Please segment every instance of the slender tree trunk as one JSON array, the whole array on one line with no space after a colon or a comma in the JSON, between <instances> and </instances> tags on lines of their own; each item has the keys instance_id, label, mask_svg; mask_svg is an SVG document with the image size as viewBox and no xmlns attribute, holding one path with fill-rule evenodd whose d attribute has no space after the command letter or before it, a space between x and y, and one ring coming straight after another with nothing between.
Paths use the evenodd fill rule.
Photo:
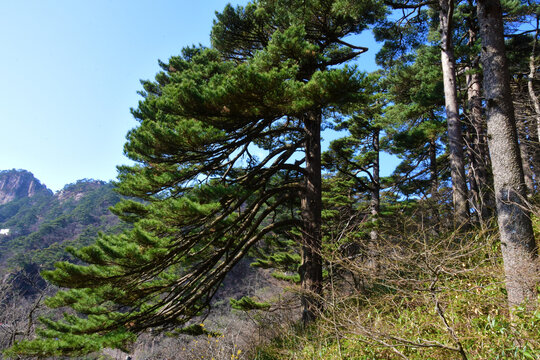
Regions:
<instances>
[{"instance_id":1,"label":"slender tree trunk","mask_svg":"<svg viewBox=\"0 0 540 360\"><path fill-rule=\"evenodd\" d=\"M429 147L430 169L430 191L432 201L437 201L439 184L438 181L437 153L437 148L436 139L432 138L429 143Z\"/></svg>"},{"instance_id":2,"label":"slender tree trunk","mask_svg":"<svg viewBox=\"0 0 540 360\"><path fill-rule=\"evenodd\" d=\"M480 195L480 186L478 181L477 168L476 169L477 162L477 158L475 152L474 143L475 139L472 133L473 131L469 125L465 132L464 136L466 141L467 147L467 152L469 160L469 165L467 173L467 179L469 187L470 204L475 211L476 215L478 216L478 220L482 223L483 221L481 213L483 208L482 199Z\"/></svg>"},{"instance_id":3,"label":"slender tree trunk","mask_svg":"<svg viewBox=\"0 0 540 360\"><path fill-rule=\"evenodd\" d=\"M536 66L535 62L536 48L538 44L538 39L540 23L540 16L537 16L536 23L537 21L535 37L529 63L528 86L528 90L531 101L535 110L537 123L537 130L540 138L540 101L534 90L534 80L536 72Z\"/></svg>"},{"instance_id":4,"label":"slender tree trunk","mask_svg":"<svg viewBox=\"0 0 540 360\"><path fill-rule=\"evenodd\" d=\"M492 179L487 169L490 167L489 151L487 145L487 128L485 120L482 113L483 110L481 94L482 82L481 70L479 64L479 58L476 56L470 59L471 64L466 74L467 92L467 98L469 117L472 128L470 145L471 149L471 159L470 164L476 186L476 197L475 201L479 217L480 223L485 223L494 215L493 210L495 206L495 200L493 194L493 186ZM476 19L472 16L466 18L468 29L468 46L472 48L476 44L478 37L478 25ZM473 6L472 0L468 5Z\"/></svg>"},{"instance_id":5,"label":"slender tree trunk","mask_svg":"<svg viewBox=\"0 0 540 360\"><path fill-rule=\"evenodd\" d=\"M469 116L471 124L471 134L470 149L471 155L470 163L472 174L477 187L477 197L476 201L480 219L484 222L488 221L494 215L495 201L493 194L493 180L488 170L491 165L487 143L487 126L484 118L482 115L482 77L480 73L480 68L478 63L474 63L472 68L468 69L471 73L466 75L467 87L467 100L469 109Z\"/></svg>"},{"instance_id":6,"label":"slender tree trunk","mask_svg":"<svg viewBox=\"0 0 540 360\"><path fill-rule=\"evenodd\" d=\"M317 316L322 306L320 298L322 294L322 270L321 247L321 212L322 208L321 191L321 139L320 135L321 127L321 111L312 111L307 113L304 119L304 124L306 141L305 145L306 163L306 178L305 183L306 189L301 202L302 217L304 221L301 274L301 284L303 292L302 300L303 310L303 317L304 324L313 321Z\"/></svg>"},{"instance_id":7,"label":"slender tree trunk","mask_svg":"<svg viewBox=\"0 0 540 360\"><path fill-rule=\"evenodd\" d=\"M441 57L443 77L448 133L452 183L454 212L454 222L456 227L466 226L469 218L469 211L465 169L464 164L463 139L460 120L456 84L455 59L452 38L452 20L454 4L453 0L440 0L441 53Z\"/></svg>"},{"instance_id":8,"label":"slender tree trunk","mask_svg":"<svg viewBox=\"0 0 540 360\"><path fill-rule=\"evenodd\" d=\"M438 202L439 202L439 187L438 176L437 153L437 147L436 138L431 138L429 144L429 150L430 166L429 164L430 172L430 198L431 202L432 222L434 227L433 231L438 232L439 230L440 218Z\"/></svg>"},{"instance_id":9,"label":"slender tree trunk","mask_svg":"<svg viewBox=\"0 0 540 360\"><path fill-rule=\"evenodd\" d=\"M370 232L370 239L372 243L372 247L376 248L379 236L378 228L377 223L379 217L380 209L380 169L379 136L380 130L375 128L373 135L373 150L376 154L373 163L373 167L372 174L373 178L371 190L370 210L372 218L372 223L373 227Z\"/></svg>"},{"instance_id":10,"label":"slender tree trunk","mask_svg":"<svg viewBox=\"0 0 540 360\"><path fill-rule=\"evenodd\" d=\"M379 137L380 129L373 129L372 148L375 153L375 157L372 164L372 182L369 188L370 196L370 205L371 223L372 227L370 231L370 237L367 249L367 268L369 271L369 276L374 276L378 273L380 260L378 247L379 245L379 239L378 222L380 210L380 172Z\"/></svg>"},{"instance_id":11,"label":"slender tree trunk","mask_svg":"<svg viewBox=\"0 0 540 360\"><path fill-rule=\"evenodd\" d=\"M381 203L380 193L381 189L380 173L379 138L380 129L373 129L373 138L372 147L376 157L373 160L373 164L371 184L369 188L370 196L369 208L371 215L371 229L369 232L369 241L367 251L367 267L370 273L368 276L376 276L380 269L379 248L379 225L378 225Z\"/></svg>"},{"instance_id":12,"label":"slender tree trunk","mask_svg":"<svg viewBox=\"0 0 540 360\"><path fill-rule=\"evenodd\" d=\"M540 101L534 90L534 83L536 71L536 65L535 61L536 49L538 45L538 36L540 32L540 15L537 15L536 23L537 23L536 27L535 40L534 40L529 62L528 89L529 96L535 111L535 115L536 129L533 130L533 126L530 127L531 134L535 130L537 135L533 137L535 141L532 147L533 149L533 154L534 164L533 169L535 176L537 186L540 188L540 112Z\"/></svg>"},{"instance_id":13,"label":"slender tree trunk","mask_svg":"<svg viewBox=\"0 0 540 360\"><path fill-rule=\"evenodd\" d=\"M540 192L540 140L539 138L540 134L537 130L537 124L540 120L540 118L535 118L537 119L532 119L532 124L530 124L529 131L530 140L529 149L531 155L532 163L532 171L534 176L536 187L535 193Z\"/></svg>"},{"instance_id":14,"label":"slender tree trunk","mask_svg":"<svg viewBox=\"0 0 540 360\"><path fill-rule=\"evenodd\" d=\"M536 288L539 272L537 251L529 212L526 210L524 178L518 143L505 49L501 6L499 0L477 0L477 9L482 41L482 63L484 71L484 92L487 109L488 138L493 170L496 204L509 305L511 308L527 300L531 309L536 308Z\"/></svg>"},{"instance_id":15,"label":"slender tree trunk","mask_svg":"<svg viewBox=\"0 0 540 360\"><path fill-rule=\"evenodd\" d=\"M527 125L526 127L525 121L522 116L515 116L517 128L519 147L523 170L526 189L528 195L532 195L534 193L534 189L533 174L530 157L530 148L529 143Z\"/></svg>"},{"instance_id":16,"label":"slender tree trunk","mask_svg":"<svg viewBox=\"0 0 540 360\"><path fill-rule=\"evenodd\" d=\"M482 221L487 221L493 214L492 210L495 205L492 180L487 169L490 167L490 160L489 151L487 145L487 127L482 114L483 106L482 108L481 91L482 82L479 65L477 62L470 70L472 70L470 74L466 75L466 79L468 88L468 100L470 121L473 128L471 150L471 165L473 173L478 189L478 210Z\"/></svg>"}]
</instances>

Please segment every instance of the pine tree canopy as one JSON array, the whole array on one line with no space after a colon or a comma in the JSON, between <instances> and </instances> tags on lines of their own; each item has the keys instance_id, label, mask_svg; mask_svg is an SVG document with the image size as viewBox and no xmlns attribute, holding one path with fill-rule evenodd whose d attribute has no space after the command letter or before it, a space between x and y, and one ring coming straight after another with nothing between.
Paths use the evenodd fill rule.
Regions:
<instances>
[{"instance_id":1,"label":"pine tree canopy","mask_svg":"<svg viewBox=\"0 0 540 360\"><path fill-rule=\"evenodd\" d=\"M367 49L343 41L344 36L358 33L385 14L385 8L376 1L312 0L307 1L261 0L236 8L229 6L217 16L212 34L213 48L186 47L180 55L160 63L162 70L153 81L143 81L142 99L132 113L140 124L128 133L125 154L137 164L119 167L117 190L128 198L113 208L114 213L134 227L121 235L101 235L91 247L69 250L87 265L59 263L55 270L43 274L49 281L64 288L46 302L52 308L71 307L62 320L42 319L45 326L37 340L18 343L11 351L39 356L66 354L83 354L105 347L123 348L145 329L161 330L184 326L188 320L204 311L227 272L262 238L281 234L287 230L305 228L305 219L300 211L300 199L306 190L305 175L306 122L310 121L309 113L327 114L342 112L357 100L362 81L354 67L341 66Z\"/></svg>"}]
</instances>

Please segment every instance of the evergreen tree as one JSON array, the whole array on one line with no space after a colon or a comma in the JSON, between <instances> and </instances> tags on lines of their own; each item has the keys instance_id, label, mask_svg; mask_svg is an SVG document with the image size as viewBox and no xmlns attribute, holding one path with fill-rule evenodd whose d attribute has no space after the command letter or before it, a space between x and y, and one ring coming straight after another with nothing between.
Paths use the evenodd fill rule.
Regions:
<instances>
[{"instance_id":1,"label":"evergreen tree","mask_svg":"<svg viewBox=\"0 0 540 360\"><path fill-rule=\"evenodd\" d=\"M459 72L465 75L458 77L459 88L467 90L462 92L463 108L462 121L464 125L464 138L466 146L466 154L468 159L467 178L469 184L471 208L475 210L481 224L487 224L494 215L495 201L493 195L493 182L490 170L491 165L487 143L487 129L482 101L482 72L479 59L480 47L478 22L476 14L476 8L472 0L459 4L456 10L456 38L466 40L465 44L457 43L458 52L460 59Z\"/></svg>"},{"instance_id":2,"label":"evergreen tree","mask_svg":"<svg viewBox=\"0 0 540 360\"><path fill-rule=\"evenodd\" d=\"M455 227L465 226L469 220L468 192L465 173L465 169L464 144L462 132L462 128L459 115L459 106L457 93L456 66L456 60L454 51L453 30L454 0L439 0L439 19L441 39L441 59L445 98L445 104L447 120L449 157L451 170L454 209Z\"/></svg>"},{"instance_id":3,"label":"evergreen tree","mask_svg":"<svg viewBox=\"0 0 540 360\"><path fill-rule=\"evenodd\" d=\"M170 58L153 81L143 81L143 99L133 113L140 125L128 133L125 152L137 165L120 167L117 188L121 194L138 200L124 200L113 211L134 228L120 235L100 236L93 246L71 251L89 266L59 263L55 271L44 273L48 280L69 290L59 292L47 302L50 307L70 306L76 313L67 315L60 321L44 319L45 327L37 340L17 344L12 351L41 356L56 354L83 354L105 347L122 347L134 340L137 334L149 328L157 330L181 326L205 309L227 272L263 237L296 229L302 233L302 274L304 321L312 320L321 306L319 298L322 293L321 227L321 189L320 134L323 118L355 101L360 84L354 68L334 67L354 58L367 49L343 41L344 36L360 32L384 13L384 7L376 2L365 2L351 15L346 1L314 0L304 2L267 0L236 8L226 7L213 28L213 49L194 47L184 49L182 55Z\"/></svg>"},{"instance_id":4,"label":"evergreen tree","mask_svg":"<svg viewBox=\"0 0 540 360\"><path fill-rule=\"evenodd\" d=\"M380 176L380 138L384 125L384 121L382 117L383 109L386 104L385 98L379 86L380 75L375 72L364 77L360 100L356 105L352 116L338 122L337 130L348 129L348 136L332 141L329 150L324 154L323 159L325 166L346 180L351 180L353 188L358 190L357 198L360 194L368 194L368 209L371 219L370 239L372 244L376 244L378 236L377 223L380 213L380 194L382 187Z\"/></svg>"},{"instance_id":5,"label":"evergreen tree","mask_svg":"<svg viewBox=\"0 0 540 360\"><path fill-rule=\"evenodd\" d=\"M498 0L492 1L478 0L477 5L482 43L482 63L484 70L484 95L486 102L489 148L492 159L498 222L501 239L501 246L505 271L509 306L513 307L528 301L531 310L536 308L537 302L536 295L539 271L538 262L538 251L535 241L530 215L524 203L526 192L522 165L518 144L514 110L512 102L507 61L505 50L501 4Z\"/></svg>"},{"instance_id":6,"label":"evergreen tree","mask_svg":"<svg viewBox=\"0 0 540 360\"><path fill-rule=\"evenodd\" d=\"M531 36L516 34L506 42L506 47L510 66L509 69L511 76L510 86L512 91L518 134L520 153L522 160L525 180L528 196L537 193L538 181L540 174L540 145L538 141L537 122L538 115L536 114L534 96L538 90L538 86L534 84L534 71L531 76L531 63L532 53L536 52L535 45L535 40Z\"/></svg>"},{"instance_id":7,"label":"evergreen tree","mask_svg":"<svg viewBox=\"0 0 540 360\"><path fill-rule=\"evenodd\" d=\"M437 48L430 46L422 46L415 52L415 62L409 65L398 64L388 72L385 81L388 87L388 95L392 105L387 108L385 113L387 120L387 135L388 150L404 160L397 168L393 175L395 184L405 196L414 195L424 197L430 196L435 206L438 201L439 179L441 171L444 167L438 161L438 157L445 130L444 113L443 86L440 66L438 58Z\"/></svg>"},{"instance_id":8,"label":"evergreen tree","mask_svg":"<svg viewBox=\"0 0 540 360\"><path fill-rule=\"evenodd\" d=\"M261 1L257 10L249 7L233 9L229 7L218 17L221 21L221 25L215 26L213 33L214 46L220 50L228 58L238 61L248 58L255 52L266 47L272 30L299 27L303 29L305 41L312 47L304 49L304 53L292 52L290 48L280 57L273 60L281 61L292 56L297 61L298 69L297 80L303 83L319 83L318 77L328 71L329 67L338 65L354 58L368 49L345 42L343 38L347 35L361 32L385 13L385 8L377 1L354 1L345 0L335 1L321 0L304 2L298 5L295 1L284 0L280 1ZM324 105L315 101L300 114L296 114L304 128L304 141L305 165L304 169L305 189L301 198L301 216L303 220L302 237L302 264L300 268L302 288L307 295L302 297L304 323L312 320L321 308L320 297L322 293L321 224L322 203L321 198L322 181L321 174L321 129L324 109Z\"/></svg>"},{"instance_id":9,"label":"evergreen tree","mask_svg":"<svg viewBox=\"0 0 540 360\"><path fill-rule=\"evenodd\" d=\"M457 89L457 80L456 59L454 39L454 18L455 4L454 0L441 0L437 2L409 1L396 0L390 2L392 8L401 10L404 15L393 23L389 23L382 31L377 32L378 38L384 38L386 42L380 55L379 60L391 65L402 63L406 65L414 60L416 50L430 41L437 40L440 56L439 65L442 71L447 131L447 146L451 171L454 221L454 227L468 226L469 218L468 192L465 170L464 143L459 109L460 107ZM399 32L404 32L405 36L401 36ZM415 39L418 33L420 39Z\"/></svg>"}]
</instances>

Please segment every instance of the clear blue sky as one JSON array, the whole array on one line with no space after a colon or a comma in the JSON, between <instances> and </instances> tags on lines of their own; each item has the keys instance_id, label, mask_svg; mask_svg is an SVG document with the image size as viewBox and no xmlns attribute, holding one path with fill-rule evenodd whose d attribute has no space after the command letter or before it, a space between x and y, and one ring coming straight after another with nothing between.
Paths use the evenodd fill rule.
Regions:
<instances>
[{"instance_id":1,"label":"clear blue sky","mask_svg":"<svg viewBox=\"0 0 540 360\"><path fill-rule=\"evenodd\" d=\"M141 89L139 79L151 79L159 69L157 61L178 54L182 47L193 44L209 45L209 35L215 11L220 11L229 1L221 0L186 1L182 0L48 0L10 0L0 1L0 80L0 170L16 168L29 170L50 189L57 191L67 184L83 178L110 180L116 178L116 165L128 163L122 152L126 133L137 124L130 115L129 108L137 106L139 96L135 93ZM362 42L371 49L358 60L362 69L373 70L376 47L367 37ZM247 0L231 1L234 4L245 4Z\"/></svg>"}]
</instances>

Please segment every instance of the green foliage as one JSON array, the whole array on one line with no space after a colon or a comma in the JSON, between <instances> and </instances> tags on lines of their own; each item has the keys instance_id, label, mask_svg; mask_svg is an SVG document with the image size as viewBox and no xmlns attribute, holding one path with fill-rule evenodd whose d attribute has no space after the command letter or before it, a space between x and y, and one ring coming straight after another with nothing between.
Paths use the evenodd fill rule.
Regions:
<instances>
[{"instance_id":1,"label":"green foliage","mask_svg":"<svg viewBox=\"0 0 540 360\"><path fill-rule=\"evenodd\" d=\"M5 256L4 260L10 267L16 267L25 263L34 263L39 264L46 268L52 268L55 262L69 259L74 260L65 251L66 247L72 246L79 247L87 245L101 232L117 232L126 226L119 224L116 218L109 213L109 207L120 201L120 196L114 192L111 184L92 180L81 180L76 183L68 185L55 196L39 195L10 202L0 207L0 212L16 209L6 221L0 224L0 228L9 228L15 234L2 242L0 246Z\"/></svg>"},{"instance_id":2,"label":"green foliage","mask_svg":"<svg viewBox=\"0 0 540 360\"><path fill-rule=\"evenodd\" d=\"M233 309L245 311L254 310L266 310L270 308L271 304L267 302L260 302L256 301L250 297L245 296L237 300L230 298L230 303Z\"/></svg>"},{"instance_id":3,"label":"green foliage","mask_svg":"<svg viewBox=\"0 0 540 360\"><path fill-rule=\"evenodd\" d=\"M188 326L182 328L178 328L171 332L165 334L170 337L175 337L181 335L199 336L204 335L212 337L220 336L221 334L217 332L213 332L206 329L204 324L203 323L199 324L192 324Z\"/></svg>"},{"instance_id":4,"label":"green foliage","mask_svg":"<svg viewBox=\"0 0 540 360\"><path fill-rule=\"evenodd\" d=\"M69 350L73 355L82 355L97 351L103 348L115 346L120 348L127 349L124 347L134 340L133 335L121 328L116 329L105 335L97 334L90 334L83 338L76 336L67 335L61 336L62 332L50 330L39 335L46 336L55 340L53 342L39 339L30 341L23 340L17 343L7 351L5 351L5 355L9 357L15 357L22 351L31 356L40 357L61 356Z\"/></svg>"},{"instance_id":5,"label":"green foliage","mask_svg":"<svg viewBox=\"0 0 540 360\"><path fill-rule=\"evenodd\" d=\"M47 300L47 305L54 308L69 307L76 312L57 321L44 319L39 339L18 344L13 351L32 354L81 354L103 346L122 347L148 327L160 332L184 327L189 320L206 309L224 277L260 240L267 238L284 239L306 227L299 211L299 196L305 189L303 161L295 157L302 152L308 135L304 126L310 114L329 114L347 109L356 101L362 81L353 67L340 66L360 54L364 50L340 40L348 35L358 33L386 12L378 1L363 2L361 14L344 12L345 1L310 0L300 3L286 0L270 1L260 0L238 8L227 7L214 24L212 48L189 47L160 65L162 70L153 81L142 81L142 99L132 113L139 125L128 133L124 153L137 164L119 167L117 192L140 202L125 199L112 210L133 227L120 234L100 234L93 245L67 249L87 265L59 262L54 270L42 274L53 284L66 288ZM298 254L286 250L262 259L261 264L297 268ZM78 211L77 215L84 223L92 216ZM259 159L251 154L255 149L263 156Z\"/></svg>"},{"instance_id":6,"label":"green foliage","mask_svg":"<svg viewBox=\"0 0 540 360\"><path fill-rule=\"evenodd\" d=\"M54 356L87 354L105 347L125 348L148 328L174 337L183 334L217 336L200 324L186 324L206 311L226 274L246 255L256 258L251 266L275 269L271 276L295 284L301 283L308 251L323 255L324 309L317 324L297 326L258 349L254 359L371 359L375 358L446 359L462 356L485 359L538 359L540 314L520 308L507 314L500 259L492 231L468 234L450 231L445 222L450 204L448 158L442 150L446 143L436 6L421 8L419 2L407 2L403 21L384 20L388 8L377 0L258 0L236 8L228 4L214 22L211 48L191 46L164 62L154 80L142 81L141 100L132 113L139 125L128 133L125 153L136 165L120 166L116 189L123 199L88 180L69 185L58 196L59 202L43 194L0 206L0 225L19 234L0 245L1 254L23 264L58 262L55 269L42 272L46 279L63 289L45 301L50 308L67 310L62 318L44 317L36 340L18 342L6 355ZM480 50L478 41L465 42L476 23L473 2L456 4L453 32L458 64L465 74L478 71L471 63ZM308 188L308 154L314 119L336 130L346 130L348 135L333 141L321 159L326 170L321 189ZM386 42L376 59L387 69L366 75L347 63L366 49L346 42L349 35L357 34L376 22L375 37ZM320 236L306 233L319 214L306 214L305 194L321 190L323 202L321 248L302 248L302 238ZM507 43L516 72L523 72L533 40L527 36L516 36ZM392 177L379 179L380 152L396 153L402 160ZM268 310L272 304L245 297L229 300L234 310ZM509 15L518 20L538 8L519 1L504 2ZM112 212L126 223L118 226L104 211L113 204ZM391 7L405 5L405 1L396 1ZM538 234L538 213L533 217Z\"/></svg>"},{"instance_id":7,"label":"green foliage","mask_svg":"<svg viewBox=\"0 0 540 360\"><path fill-rule=\"evenodd\" d=\"M297 269L301 259L300 255L296 253L282 252L278 252L258 259L250 265L254 267L269 268L280 268L284 269L291 270Z\"/></svg>"},{"instance_id":8,"label":"green foliage","mask_svg":"<svg viewBox=\"0 0 540 360\"><path fill-rule=\"evenodd\" d=\"M299 284L301 280L300 274L298 273L287 273L280 271L274 271L273 273L272 271L272 276L277 279L297 284Z\"/></svg>"},{"instance_id":9,"label":"green foliage","mask_svg":"<svg viewBox=\"0 0 540 360\"><path fill-rule=\"evenodd\" d=\"M52 197L50 193L39 193L32 197L25 197L18 199L16 199L0 206L0 225L4 228L12 229L13 232L19 234L27 234L33 229L40 213L44 212L49 207Z\"/></svg>"},{"instance_id":10,"label":"green foliage","mask_svg":"<svg viewBox=\"0 0 540 360\"><path fill-rule=\"evenodd\" d=\"M391 153L398 155L402 160L395 170L391 180L397 186L400 193L406 196L425 196L431 191L432 196L440 181L447 179L445 157L441 153L441 144L445 139L446 124L444 116L444 105L442 76L440 64L440 49L435 46L422 45L413 52L415 60L407 64L400 63L388 70L383 82L388 89L389 100L393 104L385 109L386 131L387 135L381 142L383 147Z\"/></svg>"}]
</instances>

